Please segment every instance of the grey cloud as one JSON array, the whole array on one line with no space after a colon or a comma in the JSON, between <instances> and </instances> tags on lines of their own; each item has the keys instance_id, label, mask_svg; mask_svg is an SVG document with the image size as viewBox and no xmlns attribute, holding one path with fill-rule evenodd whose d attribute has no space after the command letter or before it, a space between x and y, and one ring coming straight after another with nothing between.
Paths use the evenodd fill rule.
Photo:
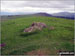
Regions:
<instances>
[{"instance_id":1,"label":"grey cloud","mask_svg":"<svg viewBox=\"0 0 75 56\"><path fill-rule=\"evenodd\" d=\"M15 0L18 1L60 1L58 0ZM16 1L14 0L1 0L4 1ZM73 0L60 0L63 1L75 1Z\"/></svg>"},{"instance_id":2,"label":"grey cloud","mask_svg":"<svg viewBox=\"0 0 75 56\"><path fill-rule=\"evenodd\" d=\"M64 0L62 1L28 1L28 2L21 5L19 6L24 7L33 7L46 8L69 8L69 6L74 6L74 1L72 0L67 1L69 0L66 1Z\"/></svg>"},{"instance_id":3,"label":"grey cloud","mask_svg":"<svg viewBox=\"0 0 75 56\"><path fill-rule=\"evenodd\" d=\"M13 2L13 0L11 4L13 4L11 7L33 7L46 8L69 8L69 6L74 6L74 0L52 0L48 1L50 0L44 1L45 0L41 1L37 0L39 1L23 1L23 3L19 4L20 3L14 4L13 3L15 3L15 1ZM17 0L17 2L18 2L18 1ZM24 4L24 2L25 2L25 3ZM10 5L9 4L9 6L10 6Z\"/></svg>"},{"instance_id":4,"label":"grey cloud","mask_svg":"<svg viewBox=\"0 0 75 56\"><path fill-rule=\"evenodd\" d=\"M14 8L21 7L19 8L27 7L31 7L36 8L34 7L41 8L52 8L56 9L61 10L74 11L74 8L72 8L70 9L71 6L74 6L74 0L35 0L31 1L27 0L23 0L23 2L24 3L18 3L18 1L16 0L17 2L15 5L15 1L11 3L11 5L7 4L9 8L10 7ZM22 1L22 0L18 0L21 1ZM6 7L6 4L5 5ZM12 4L13 4L14 5L12 5ZM67 8L67 9L66 10L66 8Z\"/></svg>"}]
</instances>

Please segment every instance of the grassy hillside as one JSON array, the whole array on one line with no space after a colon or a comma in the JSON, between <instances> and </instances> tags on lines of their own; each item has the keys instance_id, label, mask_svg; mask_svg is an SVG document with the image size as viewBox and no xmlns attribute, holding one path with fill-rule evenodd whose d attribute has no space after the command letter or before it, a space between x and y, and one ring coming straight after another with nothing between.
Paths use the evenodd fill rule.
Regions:
<instances>
[{"instance_id":1,"label":"grassy hillside","mask_svg":"<svg viewBox=\"0 0 75 56\"><path fill-rule=\"evenodd\" d=\"M60 51L73 51L74 47L73 39L74 37L74 20L62 19L61 18L49 17L40 16L40 17L35 16L31 16L29 17L25 17L14 19L9 20L0 22L2 23L1 26L1 43L5 43L5 45L6 46L2 47L2 54L38 54L41 50L41 53L46 54L57 54L59 50ZM34 32L30 33L24 33L23 30L31 25L33 22L41 22L45 23L49 26L54 26L55 29L54 30L44 29L42 30L44 31L38 31L38 30Z\"/></svg>"}]
</instances>

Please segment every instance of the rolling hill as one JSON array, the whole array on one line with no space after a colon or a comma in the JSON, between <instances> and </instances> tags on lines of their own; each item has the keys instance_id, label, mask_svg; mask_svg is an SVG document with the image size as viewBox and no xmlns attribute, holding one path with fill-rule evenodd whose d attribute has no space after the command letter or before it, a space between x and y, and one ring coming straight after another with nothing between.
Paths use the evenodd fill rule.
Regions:
<instances>
[{"instance_id":1,"label":"rolling hill","mask_svg":"<svg viewBox=\"0 0 75 56\"><path fill-rule=\"evenodd\" d=\"M31 15L36 16L44 16L51 17L53 15L46 13L36 13Z\"/></svg>"},{"instance_id":2,"label":"rolling hill","mask_svg":"<svg viewBox=\"0 0 75 56\"><path fill-rule=\"evenodd\" d=\"M74 19L74 17L75 13L63 12L59 12L61 13L56 13L52 14L52 16L62 18L73 19Z\"/></svg>"},{"instance_id":3,"label":"rolling hill","mask_svg":"<svg viewBox=\"0 0 75 56\"><path fill-rule=\"evenodd\" d=\"M74 51L74 20L63 19L54 17L40 16L25 16L21 17L16 17L15 19L13 18L12 20L2 21L1 24L1 44L5 44L5 46L1 47L1 54L4 55L29 55L27 54L37 55L41 54L45 55L49 55L53 54L56 55L60 52L58 51ZM29 33L25 33L23 32L25 28L27 28L34 22L42 22L48 25L48 27L53 26L54 28L54 30L49 30L49 28L46 28L41 31L36 30L35 32ZM46 15L48 14L44 14L42 15Z\"/></svg>"},{"instance_id":4,"label":"rolling hill","mask_svg":"<svg viewBox=\"0 0 75 56\"><path fill-rule=\"evenodd\" d=\"M63 12L51 14L45 13L39 12L41 13L31 13L27 14L15 15L2 15L1 18L4 19L10 18L8 19L19 17L32 16L43 16L50 17L54 17L66 19L70 19L74 20L74 15L75 13Z\"/></svg>"}]
</instances>

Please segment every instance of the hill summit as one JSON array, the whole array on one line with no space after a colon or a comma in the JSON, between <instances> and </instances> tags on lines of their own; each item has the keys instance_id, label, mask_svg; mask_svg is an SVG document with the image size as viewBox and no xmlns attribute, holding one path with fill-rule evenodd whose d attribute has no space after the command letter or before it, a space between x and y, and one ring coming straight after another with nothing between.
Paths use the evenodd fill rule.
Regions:
<instances>
[{"instance_id":1,"label":"hill summit","mask_svg":"<svg viewBox=\"0 0 75 56\"><path fill-rule=\"evenodd\" d=\"M37 13L32 15L37 16L53 16L47 13Z\"/></svg>"}]
</instances>

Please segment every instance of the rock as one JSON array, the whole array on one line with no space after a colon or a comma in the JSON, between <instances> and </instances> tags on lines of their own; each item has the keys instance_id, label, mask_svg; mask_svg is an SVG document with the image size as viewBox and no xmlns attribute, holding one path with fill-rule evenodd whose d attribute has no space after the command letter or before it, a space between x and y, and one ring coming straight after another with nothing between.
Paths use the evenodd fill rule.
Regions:
<instances>
[{"instance_id":1,"label":"rock","mask_svg":"<svg viewBox=\"0 0 75 56\"><path fill-rule=\"evenodd\" d=\"M44 23L39 22L35 22L33 23L32 23L30 27L25 29L24 32L32 32L36 30L42 30L42 29L47 27L48 26Z\"/></svg>"},{"instance_id":2,"label":"rock","mask_svg":"<svg viewBox=\"0 0 75 56\"><path fill-rule=\"evenodd\" d=\"M24 29L24 32L32 32L34 30L33 27L29 27L29 28Z\"/></svg>"},{"instance_id":3,"label":"rock","mask_svg":"<svg viewBox=\"0 0 75 56\"><path fill-rule=\"evenodd\" d=\"M41 22L38 23L40 27L45 28L48 26L44 23L39 23Z\"/></svg>"},{"instance_id":4,"label":"rock","mask_svg":"<svg viewBox=\"0 0 75 56\"><path fill-rule=\"evenodd\" d=\"M42 28L46 28L48 26L44 23L38 22L34 22L34 24L33 22L31 26L36 26Z\"/></svg>"}]
</instances>

